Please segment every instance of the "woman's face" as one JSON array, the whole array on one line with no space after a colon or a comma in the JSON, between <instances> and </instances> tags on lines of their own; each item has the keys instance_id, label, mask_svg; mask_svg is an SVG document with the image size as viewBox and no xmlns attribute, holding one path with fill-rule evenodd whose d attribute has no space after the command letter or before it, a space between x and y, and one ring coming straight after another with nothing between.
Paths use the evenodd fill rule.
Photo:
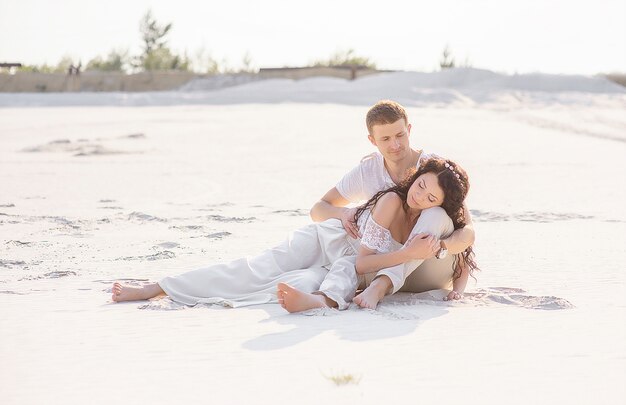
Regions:
<instances>
[{"instance_id":1,"label":"woman's face","mask_svg":"<svg viewBox=\"0 0 626 405\"><path fill-rule=\"evenodd\" d=\"M410 208L415 209L424 210L433 207L442 205L445 195L443 189L439 186L436 174L429 172L421 175L416 179L409 189L407 197L407 203Z\"/></svg>"}]
</instances>

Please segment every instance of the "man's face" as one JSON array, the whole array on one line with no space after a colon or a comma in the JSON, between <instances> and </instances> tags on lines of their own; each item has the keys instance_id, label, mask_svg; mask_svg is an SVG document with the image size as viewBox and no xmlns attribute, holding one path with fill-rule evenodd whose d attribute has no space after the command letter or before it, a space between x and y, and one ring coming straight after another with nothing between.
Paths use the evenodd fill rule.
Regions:
<instances>
[{"instance_id":1,"label":"man's face","mask_svg":"<svg viewBox=\"0 0 626 405\"><path fill-rule=\"evenodd\" d=\"M377 147L386 160L395 161L399 161L409 156L411 152L409 140L411 125L406 123L404 119L400 119L392 124L377 124L372 127L372 132L368 137L371 143Z\"/></svg>"}]
</instances>

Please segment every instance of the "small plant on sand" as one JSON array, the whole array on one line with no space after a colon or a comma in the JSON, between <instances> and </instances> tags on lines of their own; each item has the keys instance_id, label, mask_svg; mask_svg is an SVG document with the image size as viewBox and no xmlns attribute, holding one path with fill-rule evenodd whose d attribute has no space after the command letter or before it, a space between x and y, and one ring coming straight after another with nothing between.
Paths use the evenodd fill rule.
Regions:
<instances>
[{"instance_id":1,"label":"small plant on sand","mask_svg":"<svg viewBox=\"0 0 626 405\"><path fill-rule=\"evenodd\" d=\"M332 375L328 375L322 374L325 378L333 382L335 385L340 386L351 384L358 385L362 377L354 374L344 373L337 373Z\"/></svg>"},{"instance_id":2,"label":"small plant on sand","mask_svg":"<svg viewBox=\"0 0 626 405\"><path fill-rule=\"evenodd\" d=\"M441 70L445 69L454 68L455 66L455 60L452 56L452 52L449 46L450 45L446 45L442 53L442 55L439 63Z\"/></svg>"}]
</instances>

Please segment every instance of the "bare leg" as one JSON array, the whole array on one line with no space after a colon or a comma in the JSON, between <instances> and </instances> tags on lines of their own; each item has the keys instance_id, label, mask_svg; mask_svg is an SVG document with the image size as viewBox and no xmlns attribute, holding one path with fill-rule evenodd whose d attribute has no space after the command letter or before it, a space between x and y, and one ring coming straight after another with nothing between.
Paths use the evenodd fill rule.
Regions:
<instances>
[{"instance_id":1,"label":"bare leg","mask_svg":"<svg viewBox=\"0 0 626 405\"><path fill-rule=\"evenodd\" d=\"M383 275L374 279L370 285L361 293L353 298L353 302L363 308L375 309L379 302L389 292L390 292L393 286L390 277Z\"/></svg>"},{"instance_id":2,"label":"bare leg","mask_svg":"<svg viewBox=\"0 0 626 405\"><path fill-rule=\"evenodd\" d=\"M285 283L278 283L277 287L278 291L277 292L279 303L290 313L303 311L314 308L333 307L337 307L337 303L322 294L305 293Z\"/></svg>"},{"instance_id":3,"label":"bare leg","mask_svg":"<svg viewBox=\"0 0 626 405\"><path fill-rule=\"evenodd\" d=\"M118 302L126 301L145 300L161 295L165 293L157 283L152 283L139 287L125 286L117 282L113 284L112 295L112 300Z\"/></svg>"}]
</instances>

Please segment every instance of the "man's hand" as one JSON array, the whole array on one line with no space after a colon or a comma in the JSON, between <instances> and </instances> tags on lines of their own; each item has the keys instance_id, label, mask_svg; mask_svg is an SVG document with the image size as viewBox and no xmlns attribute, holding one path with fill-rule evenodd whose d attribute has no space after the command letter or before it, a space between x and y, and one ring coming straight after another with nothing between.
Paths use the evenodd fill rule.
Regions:
<instances>
[{"instance_id":1,"label":"man's hand","mask_svg":"<svg viewBox=\"0 0 626 405\"><path fill-rule=\"evenodd\" d=\"M435 238L435 237L425 233L421 233L413 236L406 242L403 248L413 260L418 259L429 259L435 256L435 254L439 251L440 247L439 239Z\"/></svg>"},{"instance_id":2,"label":"man's hand","mask_svg":"<svg viewBox=\"0 0 626 405\"><path fill-rule=\"evenodd\" d=\"M356 223L354 220L354 216L358 208L345 208L341 214L341 220L342 224L348 235L356 239L360 237L359 231Z\"/></svg>"}]
</instances>

